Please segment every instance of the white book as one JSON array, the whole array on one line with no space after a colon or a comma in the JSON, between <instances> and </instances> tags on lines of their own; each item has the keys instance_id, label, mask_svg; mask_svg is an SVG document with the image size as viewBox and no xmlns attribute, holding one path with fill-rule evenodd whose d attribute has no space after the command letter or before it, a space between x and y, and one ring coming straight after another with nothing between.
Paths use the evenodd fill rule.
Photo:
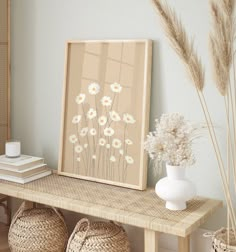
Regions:
<instances>
[{"instance_id":1,"label":"white book","mask_svg":"<svg viewBox=\"0 0 236 252\"><path fill-rule=\"evenodd\" d=\"M23 170L17 170L14 168L0 168L0 175L7 175L17 177L24 178L32 176L37 174L48 170L47 165L48 164L39 164L41 165L34 166L30 168L27 168Z\"/></svg>"},{"instance_id":2,"label":"white book","mask_svg":"<svg viewBox=\"0 0 236 252\"><path fill-rule=\"evenodd\" d=\"M37 157L25 155L21 155L20 157L15 158L11 158L4 156L6 155L1 155L0 158L0 169L9 168L14 168L20 170L33 167L34 166L45 163L44 162L44 159L40 157Z\"/></svg>"},{"instance_id":3,"label":"white book","mask_svg":"<svg viewBox=\"0 0 236 252\"><path fill-rule=\"evenodd\" d=\"M52 171L50 170L43 172L30 177L24 178L20 178L12 176L4 175L0 175L0 179L5 180L12 182L23 184L28 183L35 180L39 179L52 174Z\"/></svg>"}]
</instances>

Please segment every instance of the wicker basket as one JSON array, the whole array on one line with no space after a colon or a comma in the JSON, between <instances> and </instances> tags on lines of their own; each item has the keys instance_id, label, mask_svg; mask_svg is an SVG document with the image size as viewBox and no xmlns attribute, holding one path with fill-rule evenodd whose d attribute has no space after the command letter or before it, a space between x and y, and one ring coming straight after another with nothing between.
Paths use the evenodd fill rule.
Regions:
<instances>
[{"instance_id":1,"label":"wicker basket","mask_svg":"<svg viewBox=\"0 0 236 252\"><path fill-rule=\"evenodd\" d=\"M90 223L89 219L81 219L77 224L70 238L68 243L66 252L129 252L130 248L128 238L126 233L124 229L120 226L112 222L94 222Z\"/></svg>"},{"instance_id":2,"label":"wicker basket","mask_svg":"<svg viewBox=\"0 0 236 252\"><path fill-rule=\"evenodd\" d=\"M13 218L10 228L8 238L9 242L9 246L12 252L63 252L66 246L68 238L68 233L66 225L63 217L61 213L54 208L29 208L25 202L24 202L19 209Z\"/></svg>"},{"instance_id":3,"label":"wicker basket","mask_svg":"<svg viewBox=\"0 0 236 252\"><path fill-rule=\"evenodd\" d=\"M236 252L236 241L234 233L232 229L231 230L225 229L227 228L223 228L213 233L207 233L203 236L207 237L211 237L212 239L212 245L211 252Z\"/></svg>"}]
</instances>

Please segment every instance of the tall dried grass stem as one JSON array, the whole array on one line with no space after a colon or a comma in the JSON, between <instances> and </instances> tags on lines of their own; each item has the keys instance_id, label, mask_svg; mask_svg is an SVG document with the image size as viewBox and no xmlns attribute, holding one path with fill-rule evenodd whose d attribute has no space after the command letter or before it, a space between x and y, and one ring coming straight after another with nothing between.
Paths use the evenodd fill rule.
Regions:
<instances>
[{"instance_id":1,"label":"tall dried grass stem","mask_svg":"<svg viewBox=\"0 0 236 252\"><path fill-rule=\"evenodd\" d=\"M236 1L232 0L222 0L221 5L222 5L222 9L223 9L225 14L230 17L232 16L234 8L235 3L234 2Z\"/></svg>"},{"instance_id":2,"label":"tall dried grass stem","mask_svg":"<svg viewBox=\"0 0 236 252\"><path fill-rule=\"evenodd\" d=\"M232 62L232 44L233 46L232 40L233 36L232 35L232 20L231 16L226 15L219 4L212 0L210 4L211 8L213 27L210 37L210 49L213 65L213 75L218 89L222 96L226 95L229 81L230 70ZM221 1L223 5L223 0Z\"/></svg>"},{"instance_id":3,"label":"tall dried grass stem","mask_svg":"<svg viewBox=\"0 0 236 252\"><path fill-rule=\"evenodd\" d=\"M235 156L233 152L233 151L235 148L235 142L234 129L232 134L232 132L231 132L230 115L230 100L226 95L224 98L225 109L226 117L226 122L227 136L228 139L228 135L230 136L228 141L229 147L229 149L227 149L227 155L230 154L232 159L233 167L235 167ZM232 140L232 135L234 136ZM229 154L228 152L229 150Z\"/></svg>"},{"instance_id":4,"label":"tall dried grass stem","mask_svg":"<svg viewBox=\"0 0 236 252\"><path fill-rule=\"evenodd\" d=\"M166 4L164 5L161 0L152 0L161 20L168 39L172 47L184 63L187 71L191 78L196 89L197 93L206 121L211 140L217 160L222 181L224 194L225 195L227 207L229 215L229 221L234 229L236 228L236 219L229 187L229 181L226 172L224 162L223 162L219 145L204 95L202 91L204 86L204 73L202 65L193 47L193 42L188 39L186 32L180 20L172 9ZM214 29L211 35L210 42L213 62L215 79L217 84L217 88L224 97L227 93L230 76L230 69L232 61L232 27L231 23L232 21L231 14L232 16L233 3L229 0L220 0L223 8L223 14L219 6L219 5L212 1L211 3L211 7L213 19L213 25ZM228 154L227 166L230 170L230 151ZM230 129L229 120L227 120L228 129ZM230 142L228 147L232 149ZM227 104L227 111L229 110L229 106Z\"/></svg>"},{"instance_id":5,"label":"tall dried grass stem","mask_svg":"<svg viewBox=\"0 0 236 252\"><path fill-rule=\"evenodd\" d=\"M212 64L213 77L216 84L216 86L218 90L222 96L225 96L227 92L228 79L228 75L226 70L223 64L222 65L221 57L217 51L216 49L216 45L213 37L210 34L210 41L209 39L210 45L210 50L212 57L211 56Z\"/></svg>"},{"instance_id":6,"label":"tall dried grass stem","mask_svg":"<svg viewBox=\"0 0 236 252\"><path fill-rule=\"evenodd\" d=\"M207 105L204 95L205 94L198 92L200 102L203 109L204 114L208 127L208 128L213 146L217 160L221 177L222 181L224 194L226 199L227 209L229 210L230 218L234 228L236 228L236 218L231 197L230 192L228 189L227 178L225 171L224 165L219 146L216 135L211 118ZM236 238L236 234L235 232L235 236ZM233 231L236 232L236 230Z\"/></svg>"},{"instance_id":7,"label":"tall dried grass stem","mask_svg":"<svg viewBox=\"0 0 236 252\"><path fill-rule=\"evenodd\" d=\"M180 58L184 63L187 69L188 74L193 83L198 90L202 91L204 86L204 78L205 78L203 69L202 64L194 48L192 41L188 40L186 32L182 24L181 20L177 17L175 13L168 5L164 4L159 0L152 0L161 20L163 26L167 37L171 45Z\"/></svg>"}]
</instances>

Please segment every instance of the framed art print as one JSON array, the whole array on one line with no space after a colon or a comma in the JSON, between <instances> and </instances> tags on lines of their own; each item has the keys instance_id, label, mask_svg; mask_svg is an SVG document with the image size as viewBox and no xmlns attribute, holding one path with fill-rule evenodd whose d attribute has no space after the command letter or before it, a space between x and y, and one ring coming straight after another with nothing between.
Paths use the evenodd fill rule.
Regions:
<instances>
[{"instance_id":1,"label":"framed art print","mask_svg":"<svg viewBox=\"0 0 236 252\"><path fill-rule=\"evenodd\" d=\"M144 150L143 143L148 132L149 120L150 87L152 42L148 40L107 40L103 41L72 41L67 43L66 51L65 83L64 87L61 140L58 173L63 175L132 188L142 190L146 188L147 172L147 156Z\"/></svg>"}]
</instances>

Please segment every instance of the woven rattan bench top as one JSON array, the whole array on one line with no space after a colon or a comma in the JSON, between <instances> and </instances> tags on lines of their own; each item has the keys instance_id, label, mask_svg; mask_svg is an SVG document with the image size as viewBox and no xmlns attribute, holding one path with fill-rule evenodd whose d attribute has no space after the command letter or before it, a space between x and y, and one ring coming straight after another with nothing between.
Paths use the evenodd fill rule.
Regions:
<instances>
[{"instance_id":1,"label":"woven rattan bench top","mask_svg":"<svg viewBox=\"0 0 236 252\"><path fill-rule=\"evenodd\" d=\"M164 202L157 197L153 189L149 189L145 191L140 191L108 185L66 177L54 174L52 175L24 185L14 183L0 180L0 193L14 197L35 202L53 206L72 211L102 218L111 220L143 228L185 237L206 221L209 216L219 207L222 205L222 201L198 197L188 202L188 206L186 210L182 211L170 211L165 208Z\"/></svg>"}]
</instances>

